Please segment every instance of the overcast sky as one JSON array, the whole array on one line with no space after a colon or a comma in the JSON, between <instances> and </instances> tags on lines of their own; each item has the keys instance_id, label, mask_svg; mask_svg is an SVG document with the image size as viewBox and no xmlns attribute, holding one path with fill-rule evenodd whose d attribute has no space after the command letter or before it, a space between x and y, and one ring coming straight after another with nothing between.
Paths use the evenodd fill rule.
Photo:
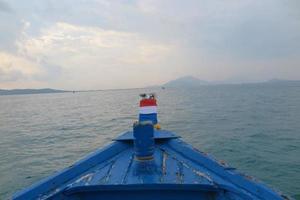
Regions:
<instances>
[{"instance_id":1,"label":"overcast sky","mask_svg":"<svg viewBox=\"0 0 300 200\"><path fill-rule=\"evenodd\" d=\"M66 89L99 89L140 87L159 84L181 76L192 75L204 80L217 81L260 81L274 78L287 79L300 79L300 0L147 0L140 1L130 0L92 0L88 1L80 0L28 0L24 1L16 0L0 0L0 88L41 88L46 87Z\"/></svg>"}]
</instances>

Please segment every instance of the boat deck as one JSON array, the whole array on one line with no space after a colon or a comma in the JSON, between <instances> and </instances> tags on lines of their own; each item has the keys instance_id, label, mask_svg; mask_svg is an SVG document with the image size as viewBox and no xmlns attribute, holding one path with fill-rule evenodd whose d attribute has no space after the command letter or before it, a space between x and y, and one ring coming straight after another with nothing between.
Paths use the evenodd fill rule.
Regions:
<instances>
[{"instance_id":1,"label":"boat deck","mask_svg":"<svg viewBox=\"0 0 300 200\"><path fill-rule=\"evenodd\" d=\"M86 158L61 172L15 195L15 199L32 199L30 197L36 197L39 199L96 199L119 199L122 195L128 199L152 199L156 198L161 199L230 199L234 200L249 199L285 199L273 191L249 177L238 173L234 168L230 167L223 163L219 163L206 154L195 149L181 140L173 133L166 131L155 131L154 135L156 142L155 146L154 159L150 161L139 161L135 159L132 138L133 140L132 132L128 132L119 137L110 145L90 155Z\"/></svg>"},{"instance_id":2,"label":"boat deck","mask_svg":"<svg viewBox=\"0 0 300 200\"><path fill-rule=\"evenodd\" d=\"M179 157L172 155L172 150L162 145L157 145L154 155L155 160L144 162L136 161L134 157L134 152L132 148L130 148L113 157L109 160L90 169L75 180L70 183L69 186L93 185L102 184L150 184L154 183L191 184L205 184L214 185L214 181L210 177L207 170L203 169L196 169L190 166L189 162Z\"/></svg>"}]
</instances>

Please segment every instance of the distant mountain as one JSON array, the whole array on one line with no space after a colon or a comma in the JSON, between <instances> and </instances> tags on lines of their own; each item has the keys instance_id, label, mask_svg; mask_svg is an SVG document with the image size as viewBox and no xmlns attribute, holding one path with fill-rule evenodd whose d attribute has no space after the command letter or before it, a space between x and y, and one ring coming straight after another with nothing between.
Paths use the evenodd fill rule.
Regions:
<instances>
[{"instance_id":1,"label":"distant mountain","mask_svg":"<svg viewBox=\"0 0 300 200\"><path fill-rule=\"evenodd\" d=\"M265 83L272 84L294 84L298 85L300 84L300 80L290 80L276 79L272 79L268 81Z\"/></svg>"},{"instance_id":2,"label":"distant mountain","mask_svg":"<svg viewBox=\"0 0 300 200\"><path fill-rule=\"evenodd\" d=\"M61 93L68 92L70 91L58 90L47 88L43 88L45 89L20 89L4 90L0 89L0 95L11 95L28 94L33 94L50 93Z\"/></svg>"},{"instance_id":3,"label":"distant mountain","mask_svg":"<svg viewBox=\"0 0 300 200\"><path fill-rule=\"evenodd\" d=\"M210 83L206 81L201 80L192 76L184 76L186 77L177 78L179 79L172 80L164 84L163 87L175 87L173 88L180 87L198 87L204 85L209 85Z\"/></svg>"},{"instance_id":4,"label":"distant mountain","mask_svg":"<svg viewBox=\"0 0 300 200\"><path fill-rule=\"evenodd\" d=\"M212 81L214 82L204 81L199 79L192 76L185 76L168 82L161 86L167 88L167 87L172 88L186 88L197 87L205 85L231 85L244 84L242 85L249 84L256 84L271 85L275 85L294 86L300 86L300 80L288 80L276 79L272 79L267 81L261 82L239 82L221 81Z\"/></svg>"}]
</instances>

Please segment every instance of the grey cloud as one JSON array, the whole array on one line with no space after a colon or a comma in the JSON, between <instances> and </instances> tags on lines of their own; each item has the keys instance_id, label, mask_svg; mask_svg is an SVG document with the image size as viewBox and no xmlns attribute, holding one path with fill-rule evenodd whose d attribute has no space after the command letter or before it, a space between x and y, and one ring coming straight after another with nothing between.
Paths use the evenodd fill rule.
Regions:
<instances>
[{"instance_id":1,"label":"grey cloud","mask_svg":"<svg viewBox=\"0 0 300 200\"><path fill-rule=\"evenodd\" d=\"M281 3L277 1L256 4L255 1L237 9L231 7L221 6L215 8L216 13L209 13L204 19L196 17L191 20L187 20L185 24L181 26L182 37L178 40L188 48L189 47L204 49L207 55L225 55L236 59L257 60L266 59L264 60L296 55L300 53L300 25L299 20L289 15L288 8L283 9ZM214 2L210 5L218 6ZM300 10L300 5L297 9ZM203 51L199 52L203 54Z\"/></svg>"},{"instance_id":2,"label":"grey cloud","mask_svg":"<svg viewBox=\"0 0 300 200\"><path fill-rule=\"evenodd\" d=\"M27 80L28 79L27 75L23 74L21 71L17 70L10 70L9 72L5 72L5 71L1 69L1 65L0 67L0 82L11 82L23 80Z\"/></svg>"},{"instance_id":3,"label":"grey cloud","mask_svg":"<svg viewBox=\"0 0 300 200\"><path fill-rule=\"evenodd\" d=\"M260 18L251 18L243 21L236 25L218 26L212 25L205 30L202 31L202 35L197 38L191 40L189 45L195 45L199 47L205 47L208 54L211 54L232 56L238 59L257 60L265 59L266 60L283 57L296 55L300 53L300 28L292 25L285 22Z\"/></svg>"},{"instance_id":4,"label":"grey cloud","mask_svg":"<svg viewBox=\"0 0 300 200\"><path fill-rule=\"evenodd\" d=\"M46 58L42 58L42 59L39 63L43 72L42 74L34 75L33 78L34 79L38 81L54 81L61 78L63 71L62 67L58 65L49 63L48 59Z\"/></svg>"},{"instance_id":5,"label":"grey cloud","mask_svg":"<svg viewBox=\"0 0 300 200\"><path fill-rule=\"evenodd\" d=\"M227 1L193 0L186 1L176 0L168 0L164 1L156 0L105 1L99 0L83 1L63 0L58 3L56 0L32 0L28 1L12 0L8 4L0 0L0 51L12 51L16 54L16 41L24 39L22 33L25 21L31 22L26 32L29 38L38 38L47 30L58 22L66 23L84 28L98 27L102 30L122 31L128 33L134 33L144 40L168 45L174 47L171 56L156 64L169 74L173 74L177 76L193 73L203 75L202 79L227 78L234 76L250 80L258 77L262 78L269 74L277 75L284 74L288 77L296 67L300 56L300 5L298 0L289 0L285 1L277 0L233 0ZM51 60L58 60L62 62L66 55L62 54L50 59L47 54L41 61L36 61L44 73L35 76L36 80L54 81L64 76L65 73L59 62L52 63ZM128 53L120 51L110 51L114 55L110 55L105 58L99 58L99 61L110 63L111 58ZM150 65L144 64L133 70L142 76L145 68ZM281 60L280 64L292 66L285 70L279 66L272 67L277 60ZM75 70L69 70L67 76L78 78L73 74ZM125 71L133 66L122 65ZM63 45L63 41L56 45L58 49ZM109 65L112 70L117 68L113 65ZM223 73L215 73L221 70L227 71ZM78 63L78 68L85 63ZM250 67L257 64L255 69ZM91 44L87 49L93 48ZM112 62L116 62L115 58Z\"/></svg>"},{"instance_id":6,"label":"grey cloud","mask_svg":"<svg viewBox=\"0 0 300 200\"><path fill-rule=\"evenodd\" d=\"M0 30L0 51L2 48L2 50L11 52L16 50L16 39L20 37L22 28L22 23L18 20L14 18L9 18L9 16L5 16L5 19L1 13L0 14L0 25L1 23Z\"/></svg>"},{"instance_id":7,"label":"grey cloud","mask_svg":"<svg viewBox=\"0 0 300 200\"><path fill-rule=\"evenodd\" d=\"M5 12L9 13L12 12L12 9L7 2L3 1L0 1L0 12Z\"/></svg>"},{"instance_id":8,"label":"grey cloud","mask_svg":"<svg viewBox=\"0 0 300 200\"><path fill-rule=\"evenodd\" d=\"M18 18L12 7L5 2L0 0L0 50L9 51L9 52L17 50L15 45L16 39L20 36L22 28L22 24L21 19Z\"/></svg>"}]
</instances>

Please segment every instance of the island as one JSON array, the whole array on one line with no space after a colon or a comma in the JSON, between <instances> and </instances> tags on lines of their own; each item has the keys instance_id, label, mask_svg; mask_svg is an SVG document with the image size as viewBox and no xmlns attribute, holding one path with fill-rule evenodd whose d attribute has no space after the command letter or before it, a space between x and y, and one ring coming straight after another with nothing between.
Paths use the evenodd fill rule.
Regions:
<instances>
[{"instance_id":1,"label":"island","mask_svg":"<svg viewBox=\"0 0 300 200\"><path fill-rule=\"evenodd\" d=\"M48 88L44 88L42 89L14 89L8 90L4 89L0 89L0 95L16 95L33 94L37 94L54 93L61 93L70 92L72 91L59 90Z\"/></svg>"}]
</instances>

